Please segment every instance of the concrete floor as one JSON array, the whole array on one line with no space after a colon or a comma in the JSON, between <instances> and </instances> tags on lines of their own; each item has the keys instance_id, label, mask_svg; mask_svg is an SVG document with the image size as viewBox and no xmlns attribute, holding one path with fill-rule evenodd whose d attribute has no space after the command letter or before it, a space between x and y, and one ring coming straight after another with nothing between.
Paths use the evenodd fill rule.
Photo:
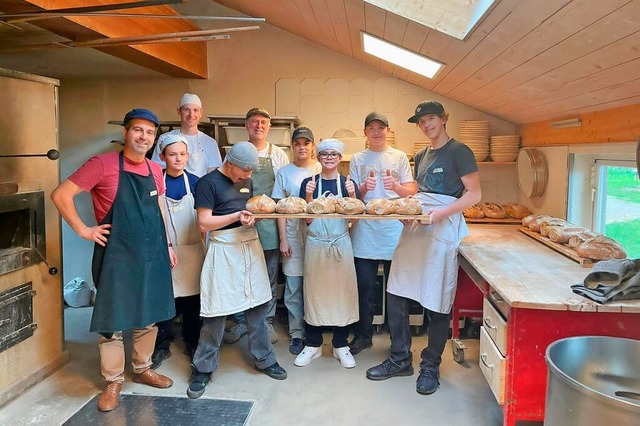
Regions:
<instances>
[{"instance_id":1,"label":"concrete floor","mask_svg":"<svg viewBox=\"0 0 640 426\"><path fill-rule=\"evenodd\" d=\"M366 369L384 360L388 354L389 336L386 331L374 336L374 346L356 356L357 366L350 370L344 369L331 355L330 334L324 336L323 357L302 368L293 366L294 356L288 353L288 337L284 326L276 324L281 339L275 346L279 362L288 372L288 380L277 381L255 371L245 337L234 345L226 345L222 348L220 366L203 397L251 400L256 402L247 424L254 426L299 425L388 425L397 426L426 425L451 425L497 426L502 424L502 413L478 366L478 340L465 339L467 347L464 364L458 364L453 360L449 343L443 357L440 389L432 396L420 396L415 390L420 351L426 344L426 336L415 337L413 341L415 376L394 378L378 383L365 378ZM102 389L95 335L88 332L91 308L66 308L65 313L66 347L71 357L71 362L0 410L0 425L60 425ZM122 392L185 397L190 371L188 359L182 354L181 343L172 345L172 356L157 370L175 380L173 387L165 391L131 382L130 363ZM154 425L153 419L146 419L145 424Z\"/></svg>"}]
</instances>

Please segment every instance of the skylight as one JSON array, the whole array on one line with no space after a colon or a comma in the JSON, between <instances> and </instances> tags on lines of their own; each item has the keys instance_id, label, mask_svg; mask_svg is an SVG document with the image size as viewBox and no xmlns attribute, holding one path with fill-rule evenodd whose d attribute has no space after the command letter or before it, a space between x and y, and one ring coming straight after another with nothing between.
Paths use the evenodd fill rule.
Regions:
<instances>
[{"instance_id":1,"label":"skylight","mask_svg":"<svg viewBox=\"0 0 640 426\"><path fill-rule=\"evenodd\" d=\"M364 51L369 54L429 78L433 78L444 65L441 63L398 46L364 32L361 32Z\"/></svg>"},{"instance_id":2,"label":"skylight","mask_svg":"<svg viewBox=\"0 0 640 426\"><path fill-rule=\"evenodd\" d=\"M496 0L363 0L366 2L385 10L462 40L474 29L477 24L493 5Z\"/></svg>"}]
</instances>

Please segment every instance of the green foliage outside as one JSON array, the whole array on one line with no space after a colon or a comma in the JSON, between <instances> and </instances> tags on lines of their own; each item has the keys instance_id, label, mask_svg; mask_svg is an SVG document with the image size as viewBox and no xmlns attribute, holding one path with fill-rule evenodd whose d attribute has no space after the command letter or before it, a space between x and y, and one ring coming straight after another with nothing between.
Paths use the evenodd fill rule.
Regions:
<instances>
[{"instance_id":1,"label":"green foliage outside","mask_svg":"<svg viewBox=\"0 0 640 426\"><path fill-rule=\"evenodd\" d=\"M621 243L627 252L627 256L630 258L640 258L640 219L632 220L633 221L611 223L607 224L605 234L610 237Z\"/></svg>"},{"instance_id":2,"label":"green foliage outside","mask_svg":"<svg viewBox=\"0 0 640 426\"><path fill-rule=\"evenodd\" d=\"M638 204L637 215L638 219L634 219L622 222L607 223L606 226L605 234L610 237L621 243L627 252L629 258L640 258L640 180L635 169L620 167L609 167L607 178L607 196L628 202L634 203Z\"/></svg>"}]
</instances>

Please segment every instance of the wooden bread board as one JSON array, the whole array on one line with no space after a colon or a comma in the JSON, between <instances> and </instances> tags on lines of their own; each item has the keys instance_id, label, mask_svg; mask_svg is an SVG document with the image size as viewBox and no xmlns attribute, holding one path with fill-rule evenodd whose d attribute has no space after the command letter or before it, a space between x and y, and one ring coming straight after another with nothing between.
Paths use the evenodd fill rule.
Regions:
<instances>
[{"instance_id":1,"label":"wooden bread board","mask_svg":"<svg viewBox=\"0 0 640 426\"><path fill-rule=\"evenodd\" d=\"M583 258L576 253L575 249L566 245L554 242L537 232L533 231L526 227L522 226L518 227L519 231L536 240L556 251L573 260L578 263L583 267L588 268L592 267L598 260Z\"/></svg>"},{"instance_id":2,"label":"wooden bread board","mask_svg":"<svg viewBox=\"0 0 640 426\"><path fill-rule=\"evenodd\" d=\"M257 219L276 219L280 218L293 219L347 219L370 220L388 220L392 219L399 220L418 220L425 224L430 224L430 218L427 214L413 215L402 215L396 214L382 215L360 214L340 214L336 213L324 214L311 214L307 213L293 214L271 213L272 214L262 213L253 213L253 217Z\"/></svg>"},{"instance_id":3,"label":"wooden bread board","mask_svg":"<svg viewBox=\"0 0 640 426\"><path fill-rule=\"evenodd\" d=\"M518 225L522 224L522 219L508 218L499 219L489 218L469 218L465 217L465 223L480 223L503 224L511 224L509 225L518 224Z\"/></svg>"}]
</instances>

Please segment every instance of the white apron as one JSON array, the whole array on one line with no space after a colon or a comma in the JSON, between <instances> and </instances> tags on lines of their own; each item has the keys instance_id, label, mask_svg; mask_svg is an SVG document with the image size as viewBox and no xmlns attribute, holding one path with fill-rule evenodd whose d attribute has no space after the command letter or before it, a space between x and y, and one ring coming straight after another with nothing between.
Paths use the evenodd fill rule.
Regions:
<instances>
[{"instance_id":1,"label":"white apron","mask_svg":"<svg viewBox=\"0 0 640 426\"><path fill-rule=\"evenodd\" d=\"M187 175L183 173L184 180L187 193L181 200L175 200L165 196L164 208L168 225L170 241L179 261L172 271L174 297L182 297L195 295L200 293L200 274L204 258L204 246L198 224L196 211L194 207L194 197L191 191Z\"/></svg>"},{"instance_id":2,"label":"white apron","mask_svg":"<svg viewBox=\"0 0 640 426\"><path fill-rule=\"evenodd\" d=\"M433 225L422 225L415 223L404 228L392 259L387 291L392 294L417 301L424 307L432 311L445 314L451 311L456 292L458 267L458 248L460 241L468 235L468 230L462 214L457 213ZM441 194L419 193L415 196L423 206L423 211L433 208L442 208L454 202L457 198Z\"/></svg>"},{"instance_id":3,"label":"white apron","mask_svg":"<svg viewBox=\"0 0 640 426\"><path fill-rule=\"evenodd\" d=\"M210 231L209 243L201 275L201 316L206 317L224 316L249 309L267 302L272 298L270 284L263 252L255 227L248 227L243 226L231 229Z\"/></svg>"},{"instance_id":4,"label":"white apron","mask_svg":"<svg viewBox=\"0 0 640 426\"><path fill-rule=\"evenodd\" d=\"M359 318L357 283L353 255L348 226L348 219L314 219L308 227L305 250L303 291L304 299L304 318L307 323L316 326L344 326L357 322ZM338 175L337 187L338 191L338 197L342 197L340 179ZM318 186L318 193L322 195L322 181L320 178Z\"/></svg>"},{"instance_id":5,"label":"white apron","mask_svg":"<svg viewBox=\"0 0 640 426\"><path fill-rule=\"evenodd\" d=\"M281 260L282 262L283 273L288 276L303 276L304 272L304 257L305 243L307 228L303 223L303 219L286 219L286 236L291 250L292 256L288 257L283 256Z\"/></svg>"}]
</instances>

